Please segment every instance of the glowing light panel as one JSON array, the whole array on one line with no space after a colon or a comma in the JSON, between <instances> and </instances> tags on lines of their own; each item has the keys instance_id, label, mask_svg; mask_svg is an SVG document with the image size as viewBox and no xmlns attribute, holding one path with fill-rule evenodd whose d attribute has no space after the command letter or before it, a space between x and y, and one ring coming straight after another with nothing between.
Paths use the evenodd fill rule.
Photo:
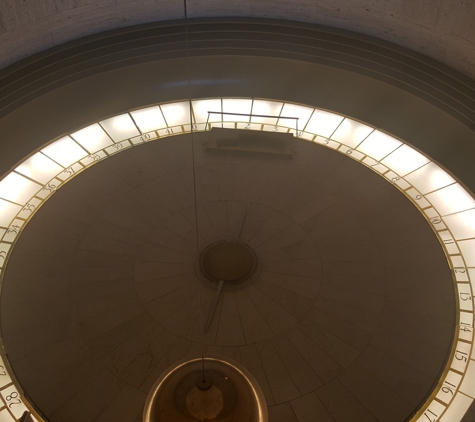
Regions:
<instances>
[{"instance_id":1,"label":"glowing light panel","mask_svg":"<svg viewBox=\"0 0 475 422\"><path fill-rule=\"evenodd\" d=\"M325 111L315 110L312 115L305 128L305 131L314 133L320 136L325 137L330 137L340 124L343 120L343 117Z\"/></svg>"},{"instance_id":2,"label":"glowing light panel","mask_svg":"<svg viewBox=\"0 0 475 422\"><path fill-rule=\"evenodd\" d=\"M430 192L455 183L455 180L435 163L431 162L410 174L405 177L408 182L415 186L422 194L426 194Z\"/></svg>"},{"instance_id":3,"label":"glowing light panel","mask_svg":"<svg viewBox=\"0 0 475 422\"><path fill-rule=\"evenodd\" d=\"M308 121L314 110L312 108L291 104L285 103L282 109L281 116L278 121L278 125L292 129L296 129L298 127L298 129L301 130L306 126ZM296 125L295 119L282 119L282 117L287 117L298 118L298 126Z\"/></svg>"},{"instance_id":4,"label":"glowing light panel","mask_svg":"<svg viewBox=\"0 0 475 422\"><path fill-rule=\"evenodd\" d=\"M189 102L179 102L181 103L176 103L161 105L161 109L166 121L169 126L174 126L179 125L190 124L189 106Z\"/></svg>"},{"instance_id":5,"label":"glowing light panel","mask_svg":"<svg viewBox=\"0 0 475 422\"><path fill-rule=\"evenodd\" d=\"M350 119L346 118L341 123L336 130L335 133L327 135L322 134L322 136L329 136L331 135L331 139L346 145L351 148L354 148L362 142L374 129L368 126Z\"/></svg>"},{"instance_id":6,"label":"glowing light panel","mask_svg":"<svg viewBox=\"0 0 475 422\"><path fill-rule=\"evenodd\" d=\"M192 101L192 104L194 113L195 121L204 123L209 122L217 122L222 121L222 115L214 113L210 113L208 118L208 112L222 112L221 99L211 99L209 100L200 100Z\"/></svg>"},{"instance_id":7,"label":"glowing light panel","mask_svg":"<svg viewBox=\"0 0 475 422\"><path fill-rule=\"evenodd\" d=\"M110 138L104 131L100 125L96 123L70 135L75 140L88 151L92 153L104 148L113 144L112 140Z\"/></svg>"},{"instance_id":8,"label":"glowing light panel","mask_svg":"<svg viewBox=\"0 0 475 422\"><path fill-rule=\"evenodd\" d=\"M69 166L87 155L86 151L80 147L77 143L73 141L70 137L66 136L56 141L45 148L41 151L46 155L56 162L65 167Z\"/></svg>"},{"instance_id":9,"label":"glowing light panel","mask_svg":"<svg viewBox=\"0 0 475 422\"><path fill-rule=\"evenodd\" d=\"M429 159L421 154L410 147L406 145L402 145L401 147L397 149L382 160L382 164L383 164L392 169L393 171L401 176L404 176L409 173L421 167L429 162Z\"/></svg>"},{"instance_id":10,"label":"glowing light panel","mask_svg":"<svg viewBox=\"0 0 475 422\"><path fill-rule=\"evenodd\" d=\"M402 144L402 142L390 136L379 131L375 131L369 135L357 148L360 151L379 161L389 154Z\"/></svg>"},{"instance_id":11,"label":"glowing light panel","mask_svg":"<svg viewBox=\"0 0 475 422\"><path fill-rule=\"evenodd\" d=\"M135 121L137 125L143 133L149 132L156 129L166 128L166 124L159 106L155 106L144 109L133 111L130 113Z\"/></svg>"},{"instance_id":12,"label":"glowing light panel","mask_svg":"<svg viewBox=\"0 0 475 422\"><path fill-rule=\"evenodd\" d=\"M259 100L254 100L252 108L252 114L272 116L279 116L281 112L283 106L282 102L269 101ZM276 125L278 119L254 116L251 118L251 122L258 123L273 125Z\"/></svg>"},{"instance_id":13,"label":"glowing light panel","mask_svg":"<svg viewBox=\"0 0 475 422\"><path fill-rule=\"evenodd\" d=\"M42 189L42 185L31 181L20 175L12 172L0 181L0 198L1 198L24 205L35 193Z\"/></svg>"},{"instance_id":14,"label":"glowing light panel","mask_svg":"<svg viewBox=\"0 0 475 422\"><path fill-rule=\"evenodd\" d=\"M223 99L223 112L230 113L250 114L251 112L252 100L248 99ZM224 115L222 120L228 121L230 120L238 122L250 122L250 116L230 115Z\"/></svg>"},{"instance_id":15,"label":"glowing light panel","mask_svg":"<svg viewBox=\"0 0 475 422\"><path fill-rule=\"evenodd\" d=\"M129 114L124 114L99 122L104 129L115 142L117 142L136 136L140 135L140 134Z\"/></svg>"},{"instance_id":16,"label":"glowing light panel","mask_svg":"<svg viewBox=\"0 0 475 422\"><path fill-rule=\"evenodd\" d=\"M457 240L475 237L475 209L466 211L444 217L443 216L443 220Z\"/></svg>"},{"instance_id":17,"label":"glowing light panel","mask_svg":"<svg viewBox=\"0 0 475 422\"><path fill-rule=\"evenodd\" d=\"M44 184L51 179L57 174L61 172L63 168L47 157L43 153L38 152L26 160L17 167L15 171L24 175L39 182Z\"/></svg>"},{"instance_id":18,"label":"glowing light panel","mask_svg":"<svg viewBox=\"0 0 475 422\"><path fill-rule=\"evenodd\" d=\"M10 202L0 199L0 226L6 227L10 226L9 225L16 215L22 208L20 205L14 204Z\"/></svg>"},{"instance_id":19,"label":"glowing light panel","mask_svg":"<svg viewBox=\"0 0 475 422\"><path fill-rule=\"evenodd\" d=\"M426 195L426 197L439 212L441 215L445 215L473 208L475 208L475 200L458 184L451 185Z\"/></svg>"}]
</instances>

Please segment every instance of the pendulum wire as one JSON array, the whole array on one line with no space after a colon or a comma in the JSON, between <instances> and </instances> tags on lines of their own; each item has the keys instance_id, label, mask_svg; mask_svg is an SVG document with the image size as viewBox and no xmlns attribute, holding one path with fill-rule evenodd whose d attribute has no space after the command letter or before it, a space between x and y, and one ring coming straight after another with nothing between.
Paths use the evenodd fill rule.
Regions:
<instances>
[{"instance_id":1,"label":"pendulum wire","mask_svg":"<svg viewBox=\"0 0 475 422\"><path fill-rule=\"evenodd\" d=\"M189 112L191 135L192 166L194 202L195 218L196 246L197 256L199 252L199 243L198 220L197 200L196 177L194 146L194 134L193 123L191 89L191 72L189 48L188 22L187 13L187 2L184 0L184 13L186 45L186 52L187 72L188 80L189 102ZM199 324L199 328L201 335L201 350L202 372L202 376L203 384L205 381L205 371L204 348L204 337L201 317L202 309L201 286L198 278L197 277L199 298L199 312L198 316Z\"/></svg>"}]
</instances>

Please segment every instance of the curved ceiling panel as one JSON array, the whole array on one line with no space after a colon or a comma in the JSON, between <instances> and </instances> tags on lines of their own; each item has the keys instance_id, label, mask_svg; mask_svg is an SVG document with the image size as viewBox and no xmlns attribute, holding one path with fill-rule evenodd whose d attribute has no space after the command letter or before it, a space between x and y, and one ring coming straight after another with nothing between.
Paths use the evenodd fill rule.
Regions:
<instances>
[{"instance_id":1,"label":"curved ceiling panel","mask_svg":"<svg viewBox=\"0 0 475 422\"><path fill-rule=\"evenodd\" d=\"M474 60L473 22L475 18L473 3L450 0L441 0L436 2L412 1L329 1L296 0L290 1L246 1L230 0L224 4L204 0L188 4L188 16L192 18L219 17L250 17L279 19L331 26L364 34L388 41L426 55L474 78ZM126 2L117 0L63 2L52 0L43 0L39 2L13 2L3 5L1 11L0 66L4 67L30 55L78 38L105 31L150 22L183 18L183 3L164 0L154 1L135 0Z\"/></svg>"},{"instance_id":2,"label":"curved ceiling panel","mask_svg":"<svg viewBox=\"0 0 475 422\"><path fill-rule=\"evenodd\" d=\"M214 97L194 102L194 130L201 131L207 126L203 116L219 107L234 118L218 125L252 130L293 131L302 139L323 145L346 155L379 173L404 194L422 214L437 235L453 272L458 302L458 328L447 368L434 392L429 407L422 410L421 420L458 420L471 401L472 379L473 300L471 281L474 275L473 198L458 180L475 187L473 176L474 85L472 81L422 56L375 39L326 28L271 21L241 21L233 19L221 24L208 21L194 22L190 36L193 59L192 91L195 98ZM169 104L171 100L187 98L186 77L181 59L184 54L184 37L182 24L165 23L142 28L130 28L65 45L3 71L0 130L2 134L2 173L8 172L2 186L0 235L2 239L0 258L3 267L24 224L42 204L74 175L109 156L122 157L119 151L135 151L131 146L168 136L188 132L191 127L181 103ZM1 395L8 406L1 409L0 416L9 420L23 409L6 372ZM248 114L249 105L259 114L246 123L236 114L241 110ZM141 114L137 109L157 102L161 104ZM209 121L215 128L222 116L215 112ZM288 122L294 113L300 116L296 127ZM427 154L450 170L451 175L431 160ZM269 101L264 98L284 98L286 103ZM319 107L336 111L342 115L329 114ZM45 145L55 138L57 144ZM308 108L295 103L312 104ZM423 154L408 145L417 146Z\"/></svg>"},{"instance_id":3,"label":"curved ceiling panel","mask_svg":"<svg viewBox=\"0 0 475 422\"><path fill-rule=\"evenodd\" d=\"M459 308L457 318L459 325L456 330L454 346L446 371L431 397L438 397L422 409L422 418L435 414L439 416L452 413L441 420L456 420L461 417L473 399L471 389L471 352L473 336L473 299L471 273L475 263L475 239L473 235L474 220L469 212L475 208L475 200L441 168L425 156L400 140L360 122L322 110L296 104L257 99L201 99L192 101L193 131L210 131L214 127L249 130L254 124L254 131L286 132L310 142L320 144L343 154L372 169L405 194L424 216L438 237L453 270L458 296ZM25 225L46 200L75 175L106 158L137 145L150 142L159 142L163 138L191 131L187 102L161 104L106 119L75 133L78 140L82 138L76 134L89 130L91 134L89 151L73 136L67 136L53 142L37 153L59 166L60 171L45 183L43 176L44 160L34 160L35 155L28 159L0 182L0 198L6 203L16 206L17 215L8 208L1 214L3 237L0 247L2 260L0 264L4 272L13 245ZM244 115L252 113L254 101L261 111L263 103L270 109L279 111L274 117L264 116L274 122L253 123L250 114L244 122ZM111 145L91 141L106 138L111 139ZM207 123L208 115L220 116L213 123ZM233 104L232 112L223 112L227 104ZM297 222L307 220L297 214L292 217ZM203 104L213 108L203 113ZM384 225L375 232L389 230ZM436 182L433 190L425 187ZM155 121L155 130L143 131L153 127ZM140 117L138 124L133 115ZM173 332L173 324L167 328ZM33 178L28 177L23 173L29 173ZM356 145L352 149L347 144Z\"/></svg>"}]
</instances>

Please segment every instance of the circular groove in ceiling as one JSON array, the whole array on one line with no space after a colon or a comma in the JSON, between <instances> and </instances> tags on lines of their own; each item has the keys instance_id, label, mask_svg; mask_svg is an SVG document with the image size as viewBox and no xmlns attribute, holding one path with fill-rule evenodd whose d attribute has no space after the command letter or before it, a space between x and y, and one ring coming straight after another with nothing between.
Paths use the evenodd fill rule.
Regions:
<instances>
[{"instance_id":1,"label":"circular groove in ceiling","mask_svg":"<svg viewBox=\"0 0 475 422\"><path fill-rule=\"evenodd\" d=\"M222 280L228 284L239 284L248 279L253 275L258 266L258 258L254 251L246 245L239 242L221 241L219 242L214 242L206 247L204 251L200 254L200 267L201 273L211 281L218 282Z\"/></svg>"}]
</instances>

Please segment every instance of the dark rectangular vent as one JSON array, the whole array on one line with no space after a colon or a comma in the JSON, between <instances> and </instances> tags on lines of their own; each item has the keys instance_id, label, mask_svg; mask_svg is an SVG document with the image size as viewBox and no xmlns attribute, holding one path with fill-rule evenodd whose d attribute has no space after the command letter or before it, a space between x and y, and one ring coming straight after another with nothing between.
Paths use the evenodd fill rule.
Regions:
<instances>
[{"instance_id":1,"label":"dark rectangular vent","mask_svg":"<svg viewBox=\"0 0 475 422\"><path fill-rule=\"evenodd\" d=\"M284 133L280 132L276 133L251 130L239 129L218 128L214 127L206 136L206 141L204 145L207 151L213 150L230 151L236 151L284 155L292 157L294 153L294 138L292 133Z\"/></svg>"}]
</instances>

